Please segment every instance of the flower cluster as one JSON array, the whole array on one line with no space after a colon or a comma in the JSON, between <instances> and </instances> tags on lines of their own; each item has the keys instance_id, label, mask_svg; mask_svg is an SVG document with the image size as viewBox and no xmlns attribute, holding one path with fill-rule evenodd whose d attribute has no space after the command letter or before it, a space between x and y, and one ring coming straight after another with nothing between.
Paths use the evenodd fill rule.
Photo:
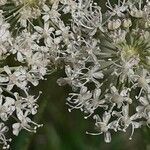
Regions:
<instances>
[{"instance_id":1,"label":"flower cluster","mask_svg":"<svg viewBox=\"0 0 150 150\"><path fill-rule=\"evenodd\" d=\"M30 88L38 85L40 80L44 80L44 76L49 74L55 70L58 59L57 52L60 48L59 42L60 44L62 37L63 31L56 26L56 21L51 21L52 17L57 18L55 15L51 15L51 11L57 11L57 4L50 3L49 2L47 6L44 1L26 0L16 1L5 1L1 0L0 3L0 141L3 145L3 149L9 149L10 146L9 143L12 140L6 138L6 132L10 129L12 129L12 134L17 136L22 129L24 129L30 132L36 132L36 129L43 125L38 124L31 120L36 113L39 106L37 103L37 101L41 93L39 90L39 96L31 95L30 92ZM59 18L60 16L57 17L62 26L63 22ZM10 119L15 121L9 126ZM12 10L7 10L11 6ZM10 61L15 61L11 64ZM40 19L40 22L37 21ZM42 17L41 19L38 17Z\"/></svg>"},{"instance_id":2,"label":"flower cluster","mask_svg":"<svg viewBox=\"0 0 150 150\"><path fill-rule=\"evenodd\" d=\"M130 138L131 140L135 129L145 125L149 125L150 105L150 40L150 34L149 30L150 26L149 22L150 10L150 2L141 0L137 1L125 0L118 0L118 4L113 4L108 0L106 4L107 9L106 13L102 13L101 7L92 1L84 1L84 0L76 3L71 9L72 23L71 29L72 29L74 35L77 35L73 40L71 39L66 52L68 56L64 58L67 63L65 70L67 77L58 79L58 84L62 85L67 84L71 85L73 92L69 94L67 101L67 105L69 105L69 111L75 109L79 109L85 113L85 119L92 116L95 121L95 126L97 133L87 132L87 134L95 135L104 134L105 142L111 142L111 131L121 131L126 132L128 128L132 129Z\"/></svg>"},{"instance_id":3,"label":"flower cluster","mask_svg":"<svg viewBox=\"0 0 150 150\"><path fill-rule=\"evenodd\" d=\"M0 0L0 63L0 92L0 141L3 145L3 149L9 149L9 142L12 140L5 137L7 131L12 128L12 133L17 136L22 129L35 133L37 128L42 126L31 120L32 116L36 114L38 106L37 101L40 96L30 95L30 87L39 85L39 80L44 80L46 74L48 75L59 67L65 69L66 77L60 78L56 81L60 85L69 84L72 88L72 93L70 93L67 99L67 103L70 112L74 109L79 109L85 113L85 119L92 117L95 121L96 133L87 132L87 134L97 135L104 134L105 142L111 142L111 131L121 131L125 132L131 125L132 129L130 138L131 140L135 129L150 124L150 34L149 30L150 26L150 1L138 0L139 1L129 0L118 0L118 4L113 4L108 0L106 4L107 10L104 12L100 6L92 0ZM14 64L6 65L2 62L8 62L14 57ZM9 127L6 122L9 122L10 118L15 120Z\"/></svg>"}]
</instances>

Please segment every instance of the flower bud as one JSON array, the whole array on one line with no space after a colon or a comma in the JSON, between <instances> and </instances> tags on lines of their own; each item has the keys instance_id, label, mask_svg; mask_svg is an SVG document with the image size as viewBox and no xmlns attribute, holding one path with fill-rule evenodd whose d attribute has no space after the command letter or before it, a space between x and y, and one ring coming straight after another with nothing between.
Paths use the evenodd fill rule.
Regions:
<instances>
[{"instance_id":1,"label":"flower bud","mask_svg":"<svg viewBox=\"0 0 150 150\"><path fill-rule=\"evenodd\" d=\"M133 17L138 18L142 18L143 16L143 11L141 10L136 9L138 8L134 8L130 11L130 15Z\"/></svg>"},{"instance_id":2,"label":"flower bud","mask_svg":"<svg viewBox=\"0 0 150 150\"><path fill-rule=\"evenodd\" d=\"M149 28L150 26L150 21L149 20L145 22L144 26L145 28Z\"/></svg>"},{"instance_id":3,"label":"flower bud","mask_svg":"<svg viewBox=\"0 0 150 150\"><path fill-rule=\"evenodd\" d=\"M131 19L124 19L122 25L124 28L130 28L128 27L132 26L132 22Z\"/></svg>"},{"instance_id":4,"label":"flower bud","mask_svg":"<svg viewBox=\"0 0 150 150\"><path fill-rule=\"evenodd\" d=\"M121 20L119 19L115 20L113 20L108 22L108 29L110 30L114 30L118 29L121 25Z\"/></svg>"}]
</instances>

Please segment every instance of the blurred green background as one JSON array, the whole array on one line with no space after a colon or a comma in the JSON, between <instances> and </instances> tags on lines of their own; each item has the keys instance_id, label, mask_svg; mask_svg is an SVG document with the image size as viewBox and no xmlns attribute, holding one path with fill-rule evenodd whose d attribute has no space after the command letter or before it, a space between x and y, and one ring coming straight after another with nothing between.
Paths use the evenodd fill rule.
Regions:
<instances>
[{"instance_id":1,"label":"blurred green background","mask_svg":"<svg viewBox=\"0 0 150 150\"><path fill-rule=\"evenodd\" d=\"M32 134L25 131L22 131L18 136L14 138L12 145L12 150L150 150L150 132L148 128L139 129L134 133L133 140L130 141L129 138L131 130L127 133L112 133L112 141L109 145L104 142L103 135L99 136L93 136L84 134L87 131L94 131L93 125L94 123L92 119L85 120L83 117L83 113L77 110L75 110L70 113L68 111L68 106L65 104L67 95L71 90L69 86L59 87L56 82L59 77L64 76L64 71L58 71L47 77L47 80L41 82L39 87L34 88L33 94L37 94L40 89L43 93L39 100L39 104L40 106L38 110L38 114L34 117L35 122L44 124L44 126L38 129L36 134ZM106 0L96 0L103 8L105 11L105 4ZM113 0L111 1L114 3L117 1Z\"/></svg>"}]
</instances>

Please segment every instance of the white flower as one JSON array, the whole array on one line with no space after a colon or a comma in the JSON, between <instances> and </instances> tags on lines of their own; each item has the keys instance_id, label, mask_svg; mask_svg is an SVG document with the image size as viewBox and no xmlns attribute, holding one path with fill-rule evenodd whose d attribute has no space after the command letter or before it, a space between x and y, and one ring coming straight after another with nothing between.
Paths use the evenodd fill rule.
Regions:
<instances>
[{"instance_id":1,"label":"white flower","mask_svg":"<svg viewBox=\"0 0 150 150\"><path fill-rule=\"evenodd\" d=\"M9 127L5 126L5 124L1 122L0 125L0 143L3 144L3 149L9 149L10 147L11 146L7 143L12 141L10 140L12 139L6 139L5 135L6 133L7 131L8 133L8 128Z\"/></svg>"},{"instance_id":2,"label":"white flower","mask_svg":"<svg viewBox=\"0 0 150 150\"><path fill-rule=\"evenodd\" d=\"M20 121L20 123L15 123L12 125L13 129L13 134L17 136L21 129L24 129L30 132L34 132L35 133L37 128L42 126L40 125L39 125L32 121L28 116L29 114L27 110L24 114L22 111L19 111L17 114L17 116ZM31 126L32 124L33 126L34 127Z\"/></svg>"},{"instance_id":3,"label":"white flower","mask_svg":"<svg viewBox=\"0 0 150 150\"><path fill-rule=\"evenodd\" d=\"M53 33L53 31L54 31L56 30L52 27L50 27L50 22L48 21L46 22L44 22L44 27L42 28L38 26L35 26L34 28L37 32L41 34L41 37L39 39L43 37L44 39L45 44L46 46L50 46L50 48L53 43L53 38L54 38L56 37L52 37Z\"/></svg>"},{"instance_id":4,"label":"white flower","mask_svg":"<svg viewBox=\"0 0 150 150\"><path fill-rule=\"evenodd\" d=\"M111 94L109 94L109 93L105 95L105 98L109 100L113 103L117 104L117 107L120 108L121 108L122 104L123 106L125 102L129 103L130 105L132 103L132 99L128 97L130 96L127 94L129 94L129 90L127 89L123 89L122 92L121 90L119 94L119 91L115 88L117 87L112 86L110 90L111 90Z\"/></svg>"},{"instance_id":5,"label":"white flower","mask_svg":"<svg viewBox=\"0 0 150 150\"><path fill-rule=\"evenodd\" d=\"M9 67L8 66L4 66L4 69L7 74L9 78L9 82L7 84L7 89L10 90L15 86L13 85L15 85L24 90L26 90L27 83L26 78L26 72L25 68L19 67L16 71L12 73Z\"/></svg>"},{"instance_id":6,"label":"white flower","mask_svg":"<svg viewBox=\"0 0 150 150\"><path fill-rule=\"evenodd\" d=\"M109 122L111 117L111 115L107 112L105 111L102 117L102 119L98 116L100 115L95 115L94 114L93 119L97 120L96 121L95 125L98 131L98 133L91 133L87 132L87 134L96 135L104 134L104 139L106 143L110 143L111 141L111 134L109 130L110 129L116 130L115 127L116 122Z\"/></svg>"},{"instance_id":7,"label":"white flower","mask_svg":"<svg viewBox=\"0 0 150 150\"><path fill-rule=\"evenodd\" d=\"M0 16L0 43L6 42L10 37L10 33L8 29L9 29L10 25L8 23L4 22L3 18Z\"/></svg>"},{"instance_id":8,"label":"white flower","mask_svg":"<svg viewBox=\"0 0 150 150\"><path fill-rule=\"evenodd\" d=\"M1 95L0 96L0 117L3 121L7 121L9 117L10 116L11 116L15 109L14 105L15 101L15 100L9 97L2 98L4 97Z\"/></svg>"},{"instance_id":9,"label":"white flower","mask_svg":"<svg viewBox=\"0 0 150 150\"><path fill-rule=\"evenodd\" d=\"M50 18L53 22L58 23L59 21L59 17L62 15L57 11L58 7L58 3L57 2L53 4L51 9L46 5L43 6L44 14L44 16L42 18L46 23Z\"/></svg>"},{"instance_id":10,"label":"white flower","mask_svg":"<svg viewBox=\"0 0 150 150\"><path fill-rule=\"evenodd\" d=\"M82 86L80 90L80 93L78 94L74 93L70 93L70 97L67 99L69 103L67 103L71 108L68 110L71 111L74 109L80 109L82 112L84 108L84 105L86 102L87 101L92 97L92 93L89 91L87 91L87 87L83 86Z\"/></svg>"},{"instance_id":11,"label":"white flower","mask_svg":"<svg viewBox=\"0 0 150 150\"><path fill-rule=\"evenodd\" d=\"M118 6L116 3L114 7L112 6L109 0L107 0L106 6L110 9L111 12L109 13L113 16L116 15L120 17L123 16L124 16L124 12L127 10L128 6L126 4L126 0L123 0L123 2L120 0L118 0Z\"/></svg>"}]
</instances>

